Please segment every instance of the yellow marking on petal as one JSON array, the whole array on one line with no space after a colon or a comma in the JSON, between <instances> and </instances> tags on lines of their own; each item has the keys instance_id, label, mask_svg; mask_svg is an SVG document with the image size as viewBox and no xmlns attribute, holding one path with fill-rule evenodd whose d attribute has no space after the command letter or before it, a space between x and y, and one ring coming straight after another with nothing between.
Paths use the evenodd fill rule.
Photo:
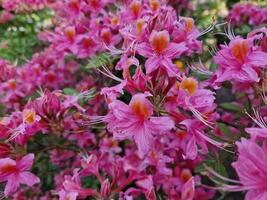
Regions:
<instances>
[{"instance_id":1,"label":"yellow marking on petal","mask_svg":"<svg viewBox=\"0 0 267 200\"><path fill-rule=\"evenodd\" d=\"M165 31L161 31L159 32L155 32L151 34L153 34L151 38L151 43L153 47L156 52L161 53L167 48L169 41L169 36Z\"/></svg>"},{"instance_id":2,"label":"yellow marking on petal","mask_svg":"<svg viewBox=\"0 0 267 200\"><path fill-rule=\"evenodd\" d=\"M176 59L175 64L181 72L182 71L184 70L184 65L182 61L178 60L177 61Z\"/></svg>"},{"instance_id":3,"label":"yellow marking on petal","mask_svg":"<svg viewBox=\"0 0 267 200\"><path fill-rule=\"evenodd\" d=\"M142 32L144 23L145 22L141 19L138 19L140 20L137 20L136 25L136 31L139 36Z\"/></svg>"},{"instance_id":4,"label":"yellow marking on petal","mask_svg":"<svg viewBox=\"0 0 267 200\"><path fill-rule=\"evenodd\" d=\"M35 122L36 118L36 114L34 110L30 109L28 110L24 110L23 113L23 121L27 123L28 124L33 124Z\"/></svg>"},{"instance_id":5,"label":"yellow marking on petal","mask_svg":"<svg viewBox=\"0 0 267 200\"><path fill-rule=\"evenodd\" d=\"M64 31L65 33L65 34L68 39L68 40L73 41L74 41L76 33L76 31L74 27L67 27L67 29L66 27Z\"/></svg>"},{"instance_id":6,"label":"yellow marking on petal","mask_svg":"<svg viewBox=\"0 0 267 200\"><path fill-rule=\"evenodd\" d=\"M191 32L191 31L193 28L194 24L194 20L192 18L186 17L184 18L186 23L186 28L187 32Z\"/></svg>"},{"instance_id":7,"label":"yellow marking on petal","mask_svg":"<svg viewBox=\"0 0 267 200\"><path fill-rule=\"evenodd\" d=\"M154 11L156 11L160 6L160 2L157 0L151 0L149 1L151 9Z\"/></svg>"},{"instance_id":8,"label":"yellow marking on petal","mask_svg":"<svg viewBox=\"0 0 267 200\"><path fill-rule=\"evenodd\" d=\"M113 16L111 19L111 24L113 25L117 25L118 24L120 20L118 16Z\"/></svg>"},{"instance_id":9,"label":"yellow marking on petal","mask_svg":"<svg viewBox=\"0 0 267 200\"><path fill-rule=\"evenodd\" d=\"M188 91L190 95L193 95L196 91L198 86L198 82L193 78L189 77L189 78L184 77L181 83L181 88Z\"/></svg>"},{"instance_id":10,"label":"yellow marking on petal","mask_svg":"<svg viewBox=\"0 0 267 200\"><path fill-rule=\"evenodd\" d=\"M15 90L17 88L17 84L15 80L16 79L11 79L10 81L9 79L8 85L9 83L9 88L13 90Z\"/></svg>"},{"instance_id":11,"label":"yellow marking on petal","mask_svg":"<svg viewBox=\"0 0 267 200\"><path fill-rule=\"evenodd\" d=\"M133 14L136 18L138 17L141 11L141 2L139 1L134 1L130 4L130 8Z\"/></svg>"},{"instance_id":12,"label":"yellow marking on petal","mask_svg":"<svg viewBox=\"0 0 267 200\"><path fill-rule=\"evenodd\" d=\"M248 54L249 48L248 42L246 40L242 39L242 40L235 43L234 44L231 50L231 51L233 55L238 61L243 62L244 62L246 55Z\"/></svg>"},{"instance_id":13,"label":"yellow marking on petal","mask_svg":"<svg viewBox=\"0 0 267 200\"><path fill-rule=\"evenodd\" d=\"M135 114L144 118L145 120L149 115L149 109L145 104L144 102L141 102L137 100L134 100L134 101L132 105L132 109Z\"/></svg>"}]
</instances>

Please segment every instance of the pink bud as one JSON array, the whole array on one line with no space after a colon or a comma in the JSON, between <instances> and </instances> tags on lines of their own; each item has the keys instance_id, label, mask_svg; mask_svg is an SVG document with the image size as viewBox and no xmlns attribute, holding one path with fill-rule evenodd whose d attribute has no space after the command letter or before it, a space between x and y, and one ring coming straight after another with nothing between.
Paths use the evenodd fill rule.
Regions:
<instances>
[{"instance_id":1,"label":"pink bud","mask_svg":"<svg viewBox=\"0 0 267 200\"><path fill-rule=\"evenodd\" d=\"M110 192L110 184L108 179L104 179L106 180L103 182L102 181L101 188L101 195L103 198L107 198Z\"/></svg>"}]
</instances>

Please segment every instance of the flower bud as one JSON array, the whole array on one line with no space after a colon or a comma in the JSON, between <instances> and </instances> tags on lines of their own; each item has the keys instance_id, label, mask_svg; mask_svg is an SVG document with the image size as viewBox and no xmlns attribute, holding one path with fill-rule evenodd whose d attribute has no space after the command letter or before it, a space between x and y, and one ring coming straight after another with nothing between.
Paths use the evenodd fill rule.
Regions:
<instances>
[{"instance_id":1,"label":"flower bud","mask_svg":"<svg viewBox=\"0 0 267 200\"><path fill-rule=\"evenodd\" d=\"M103 182L102 182L101 186L101 190L100 193L101 191L101 195L103 198L107 198L110 192L110 184L108 179L104 179L106 180Z\"/></svg>"}]
</instances>

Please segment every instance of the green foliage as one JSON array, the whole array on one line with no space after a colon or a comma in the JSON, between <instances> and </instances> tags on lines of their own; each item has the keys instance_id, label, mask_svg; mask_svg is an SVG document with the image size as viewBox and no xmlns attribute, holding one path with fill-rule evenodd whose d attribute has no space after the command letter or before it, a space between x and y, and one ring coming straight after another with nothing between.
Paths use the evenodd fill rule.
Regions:
<instances>
[{"instance_id":1,"label":"green foliage","mask_svg":"<svg viewBox=\"0 0 267 200\"><path fill-rule=\"evenodd\" d=\"M14 63L17 62L20 64L24 63L31 58L32 54L41 50L45 46L38 40L37 33L50 23L49 19L51 18L52 14L50 10L47 9L33 13L23 14L15 14L14 20L13 18L9 23L0 25L0 32L1 36L0 41L0 57L9 60Z\"/></svg>"},{"instance_id":2,"label":"green foliage","mask_svg":"<svg viewBox=\"0 0 267 200\"><path fill-rule=\"evenodd\" d=\"M118 59L118 56L113 56L109 54L111 53L105 52L103 53L101 53L92 58L88 61L88 63L85 68L87 70L89 70L93 68L99 68L103 66L106 66L110 64L115 60Z\"/></svg>"},{"instance_id":3,"label":"green foliage","mask_svg":"<svg viewBox=\"0 0 267 200\"><path fill-rule=\"evenodd\" d=\"M220 122L217 123L219 129L229 138L232 139L234 139L234 136L232 132L229 127L225 124Z\"/></svg>"},{"instance_id":4,"label":"green foliage","mask_svg":"<svg viewBox=\"0 0 267 200\"><path fill-rule=\"evenodd\" d=\"M223 103L219 104L220 107L228 111L233 112L240 112L242 109L240 106L233 103L230 103L226 102L228 103Z\"/></svg>"}]
</instances>

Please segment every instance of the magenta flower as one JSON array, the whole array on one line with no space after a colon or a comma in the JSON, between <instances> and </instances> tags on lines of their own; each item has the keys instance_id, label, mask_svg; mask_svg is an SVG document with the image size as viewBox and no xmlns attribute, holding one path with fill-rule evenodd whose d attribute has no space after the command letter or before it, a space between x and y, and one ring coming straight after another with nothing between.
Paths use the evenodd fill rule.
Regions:
<instances>
[{"instance_id":1,"label":"magenta flower","mask_svg":"<svg viewBox=\"0 0 267 200\"><path fill-rule=\"evenodd\" d=\"M29 171L33 163L34 158L34 154L29 154L17 160L16 161L9 158L6 158L0 159L0 182L6 182L7 180L7 184L4 192L5 196L8 196L15 192L18 188L20 184L25 184L29 186L33 186L35 184L40 182L40 179Z\"/></svg>"},{"instance_id":2,"label":"magenta flower","mask_svg":"<svg viewBox=\"0 0 267 200\"><path fill-rule=\"evenodd\" d=\"M146 73L149 74L161 67L167 71L168 75L172 77L175 76L178 71L178 69L174 63L173 65L172 59L180 57L183 52L187 50L187 49L184 43L179 43L181 44L170 42L170 37L169 33L165 30L163 31L159 31L159 32L154 30L151 34L149 38L149 44L148 42L144 42L138 45L137 49L139 54L147 58L148 58L145 64L146 69Z\"/></svg>"},{"instance_id":3,"label":"magenta flower","mask_svg":"<svg viewBox=\"0 0 267 200\"><path fill-rule=\"evenodd\" d=\"M263 200L267 199L267 155L267 151L266 146L262 148L254 142L246 139L242 139L241 142L237 142L238 150L239 153L238 160L231 165L236 169L236 170L242 185L241 188L248 191L245 200Z\"/></svg>"},{"instance_id":4,"label":"magenta flower","mask_svg":"<svg viewBox=\"0 0 267 200\"><path fill-rule=\"evenodd\" d=\"M108 128L113 134L116 139L120 140L129 139L133 139L137 145L140 155L142 156L148 152L151 148L153 144L153 134L161 134L166 132L170 130L174 127L174 122L168 117L153 117L153 106L150 101L146 98L149 94L137 94L132 97L131 102L127 105L120 101L116 100L109 104L110 111L104 120L108 123Z\"/></svg>"},{"instance_id":5,"label":"magenta flower","mask_svg":"<svg viewBox=\"0 0 267 200\"><path fill-rule=\"evenodd\" d=\"M234 37L236 38L232 39L228 46L222 45L220 50L215 57L215 61L219 66L219 67L215 75L217 80L214 82L220 83L225 81L230 80L234 82L245 83L249 83L258 82L259 78L258 69L267 67L267 53L253 47L253 39L245 39L238 37Z\"/></svg>"}]
</instances>

